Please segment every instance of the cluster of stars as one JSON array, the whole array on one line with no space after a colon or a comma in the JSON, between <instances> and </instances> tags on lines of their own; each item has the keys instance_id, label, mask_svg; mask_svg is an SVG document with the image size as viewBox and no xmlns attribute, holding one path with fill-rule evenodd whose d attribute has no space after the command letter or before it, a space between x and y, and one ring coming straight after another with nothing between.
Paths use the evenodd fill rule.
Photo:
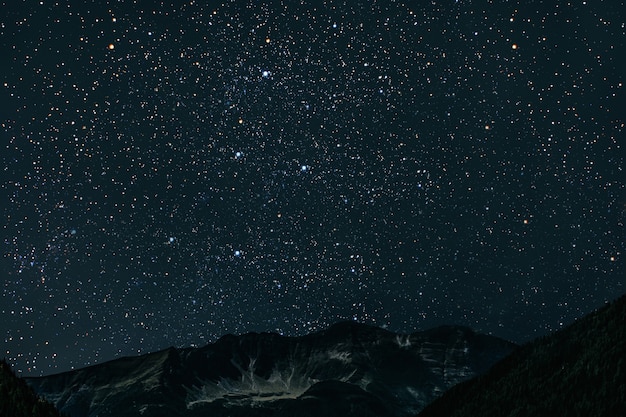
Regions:
<instances>
[{"instance_id":1,"label":"cluster of stars","mask_svg":"<svg viewBox=\"0 0 626 417\"><path fill-rule=\"evenodd\" d=\"M419 5L399 2L225 2L219 5L195 1L138 6L102 0L70 5L51 2L11 5L0 21L0 37L6 56L0 82L2 240L1 337L7 358L24 374L49 373L167 347L201 345L229 332L272 331L293 335L319 330L339 320L352 319L405 332L445 323L463 324L519 342L555 329L623 292L623 159L619 140L624 134L623 57L625 30L623 16L611 2L570 2L550 7L542 3L437 1Z\"/></svg>"}]
</instances>

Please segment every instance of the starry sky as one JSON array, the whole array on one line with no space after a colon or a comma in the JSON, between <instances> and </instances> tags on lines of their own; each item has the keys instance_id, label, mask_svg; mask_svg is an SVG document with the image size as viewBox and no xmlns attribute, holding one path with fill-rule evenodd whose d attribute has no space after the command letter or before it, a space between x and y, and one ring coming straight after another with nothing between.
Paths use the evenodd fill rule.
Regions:
<instances>
[{"instance_id":1,"label":"starry sky","mask_svg":"<svg viewBox=\"0 0 626 417\"><path fill-rule=\"evenodd\" d=\"M453 322L520 343L551 332L624 293L624 134L625 18L623 1L498 1L492 0L362 1L53 1L0 1L0 197L1 225L0 352L24 375L48 374L168 347L202 346L224 334L266 330L297 336L349 319L405 333Z\"/></svg>"}]
</instances>

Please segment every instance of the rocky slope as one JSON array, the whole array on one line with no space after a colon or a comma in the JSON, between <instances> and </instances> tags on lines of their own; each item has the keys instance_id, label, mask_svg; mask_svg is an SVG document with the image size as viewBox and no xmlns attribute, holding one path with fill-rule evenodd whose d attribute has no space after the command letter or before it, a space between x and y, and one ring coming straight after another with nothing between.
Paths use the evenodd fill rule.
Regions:
<instances>
[{"instance_id":1,"label":"rocky slope","mask_svg":"<svg viewBox=\"0 0 626 417\"><path fill-rule=\"evenodd\" d=\"M37 396L24 380L16 375L6 361L2 360L0 362L0 417L61 417L60 413L49 403Z\"/></svg>"},{"instance_id":2,"label":"rocky slope","mask_svg":"<svg viewBox=\"0 0 626 417\"><path fill-rule=\"evenodd\" d=\"M512 416L579 416L592 417L626 416L626 295L560 331L527 344L497 364L486 374L454 387L442 397L430 405L421 413L419 417Z\"/></svg>"}]
</instances>

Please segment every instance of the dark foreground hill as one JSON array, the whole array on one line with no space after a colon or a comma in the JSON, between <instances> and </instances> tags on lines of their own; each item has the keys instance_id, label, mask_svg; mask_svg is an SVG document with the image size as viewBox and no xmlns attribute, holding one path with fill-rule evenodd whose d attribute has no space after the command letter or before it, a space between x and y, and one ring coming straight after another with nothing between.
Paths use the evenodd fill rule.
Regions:
<instances>
[{"instance_id":1,"label":"dark foreground hill","mask_svg":"<svg viewBox=\"0 0 626 417\"><path fill-rule=\"evenodd\" d=\"M483 417L530 416L536 417L547 416L626 416L626 295L621 298L558 332L530 343L495 365L488 373L454 387L420 413L418 417L452 417L479 416Z\"/></svg>"},{"instance_id":2,"label":"dark foreground hill","mask_svg":"<svg viewBox=\"0 0 626 417\"><path fill-rule=\"evenodd\" d=\"M514 349L515 345L497 338L477 334L464 327L444 327L408 335L399 335L382 329L349 322L336 325L322 332L293 338L268 333L225 336L214 343L198 349L171 349L138 357L125 358L71 372L40 378L29 378L29 383L62 411L74 417L99 416L232 416L343 416L413 416L435 398L454 385L483 372Z\"/></svg>"},{"instance_id":3,"label":"dark foreground hill","mask_svg":"<svg viewBox=\"0 0 626 417\"><path fill-rule=\"evenodd\" d=\"M32 388L27 385L25 381L15 375L8 364L4 360L0 362L0 417L60 417L59 412L51 404L40 398L35 394Z\"/></svg>"}]
</instances>

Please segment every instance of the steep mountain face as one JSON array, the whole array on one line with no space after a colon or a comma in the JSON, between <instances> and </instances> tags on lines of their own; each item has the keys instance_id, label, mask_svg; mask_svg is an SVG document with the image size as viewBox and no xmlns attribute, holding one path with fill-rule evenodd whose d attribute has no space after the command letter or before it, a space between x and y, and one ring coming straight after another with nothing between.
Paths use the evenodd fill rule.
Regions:
<instances>
[{"instance_id":1,"label":"steep mountain face","mask_svg":"<svg viewBox=\"0 0 626 417\"><path fill-rule=\"evenodd\" d=\"M450 417L481 416L485 417L528 416L624 416L626 411L626 295L558 332L525 345L497 364L485 374L454 387L420 413L420 417L431 417L445 416Z\"/></svg>"},{"instance_id":2,"label":"steep mountain face","mask_svg":"<svg viewBox=\"0 0 626 417\"><path fill-rule=\"evenodd\" d=\"M14 374L7 362L3 360L0 363L0 416L5 417L60 417L60 413L49 403L41 399L34 393L32 388L27 385L25 381Z\"/></svg>"},{"instance_id":3,"label":"steep mountain face","mask_svg":"<svg viewBox=\"0 0 626 417\"><path fill-rule=\"evenodd\" d=\"M216 342L199 349L170 349L138 357L126 358L71 372L45 377L28 379L31 385L61 410L73 417L92 416L192 416L209 415L232 416L281 416L285 415L314 416L398 416L413 415L450 387L485 371L494 363L512 351L515 345L497 338L477 334L464 327L444 327L408 335L400 335L378 328L348 322L335 325L325 331L301 337L290 338L268 333L224 336Z\"/></svg>"}]
</instances>

